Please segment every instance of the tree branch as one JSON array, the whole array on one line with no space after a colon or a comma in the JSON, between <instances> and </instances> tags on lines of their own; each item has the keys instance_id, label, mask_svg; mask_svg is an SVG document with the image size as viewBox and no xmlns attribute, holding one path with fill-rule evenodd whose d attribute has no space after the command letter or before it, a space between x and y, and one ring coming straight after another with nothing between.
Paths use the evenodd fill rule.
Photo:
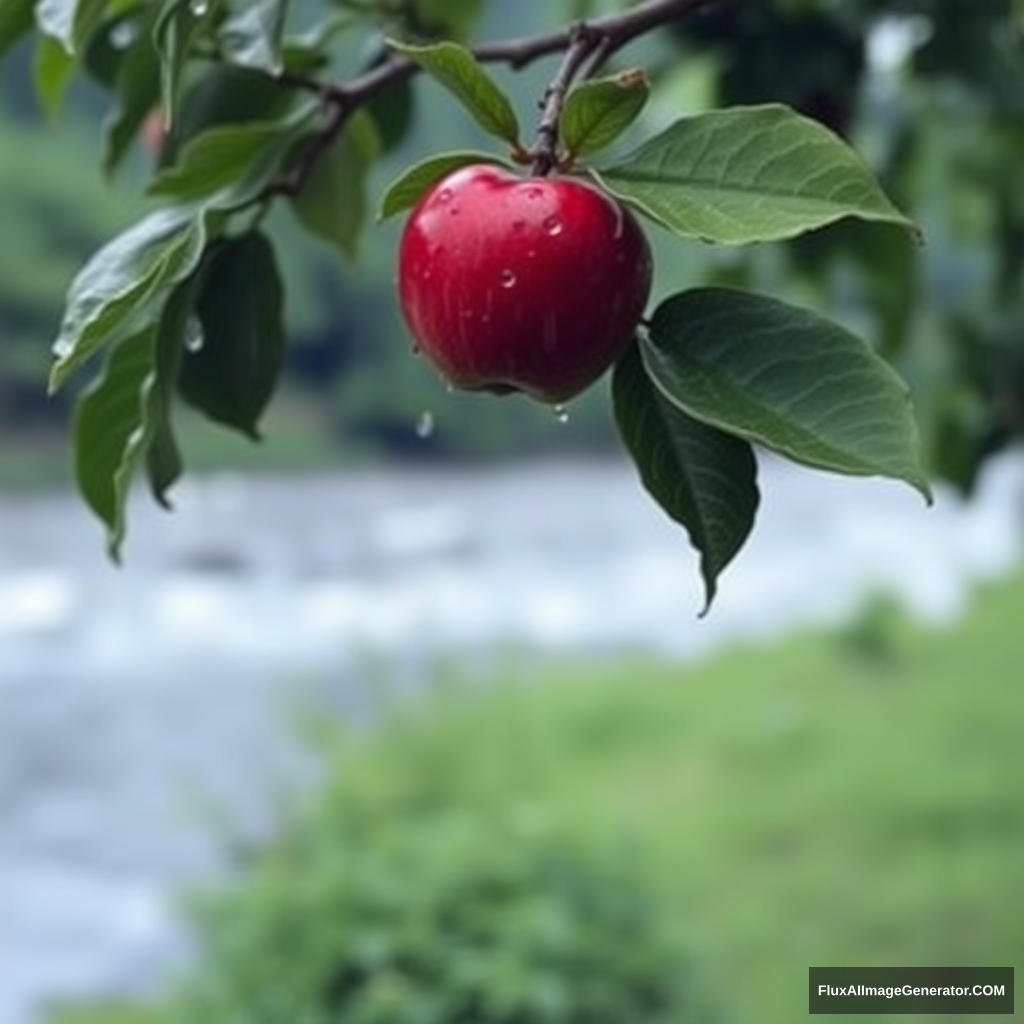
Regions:
<instances>
[{"instance_id":1,"label":"tree branch","mask_svg":"<svg viewBox=\"0 0 1024 1024\"><path fill-rule=\"evenodd\" d=\"M504 63L516 71L539 59L564 51L564 58L545 95L536 144L533 149L535 174L546 174L555 166L558 119L567 90L589 56L594 58L588 74L613 53L640 36L721 0L647 0L623 11L579 22L563 29L544 34L480 44L469 49L483 63ZM354 111L391 86L419 73L419 65L397 54L364 73L343 83L332 83L287 71L278 76L281 83L318 95L327 109L324 125L313 138L286 181L272 187L272 193L296 194L318 159Z\"/></svg>"}]
</instances>

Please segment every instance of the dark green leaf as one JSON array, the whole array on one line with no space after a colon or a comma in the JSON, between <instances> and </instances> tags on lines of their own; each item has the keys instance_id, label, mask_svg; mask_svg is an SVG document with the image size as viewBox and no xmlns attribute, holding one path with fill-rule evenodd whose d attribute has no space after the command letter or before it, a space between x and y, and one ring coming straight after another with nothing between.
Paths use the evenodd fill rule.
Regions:
<instances>
[{"instance_id":1,"label":"dark green leaf","mask_svg":"<svg viewBox=\"0 0 1024 1024\"><path fill-rule=\"evenodd\" d=\"M456 43L446 42L425 46L417 46L391 41L391 47L419 65L456 97L484 130L514 145L518 145L519 124L510 100L468 50Z\"/></svg>"},{"instance_id":2,"label":"dark green leaf","mask_svg":"<svg viewBox=\"0 0 1024 1024\"><path fill-rule=\"evenodd\" d=\"M214 420L234 428L258 440L258 423L273 393L283 362L285 337L282 317L283 291L272 247L264 235L255 232L224 242L213 255L196 308L199 329L182 360L179 387L186 400Z\"/></svg>"},{"instance_id":3,"label":"dark green leaf","mask_svg":"<svg viewBox=\"0 0 1024 1024\"><path fill-rule=\"evenodd\" d=\"M51 371L50 388L55 390L101 347L111 344L155 321L160 314L165 298L174 285L188 277L197 266L209 234L209 215L189 208L171 207L154 212L100 249L78 274L69 289L64 316L54 350L57 359Z\"/></svg>"},{"instance_id":4,"label":"dark green leaf","mask_svg":"<svg viewBox=\"0 0 1024 1024\"><path fill-rule=\"evenodd\" d=\"M729 289L699 288L670 297L654 313L647 342L642 345L644 362L653 381L670 402L705 423L763 445L804 464L841 473L890 477L908 482L930 500L929 485L919 462L918 439L907 387L891 367L858 338L817 314L764 296Z\"/></svg>"},{"instance_id":5,"label":"dark green leaf","mask_svg":"<svg viewBox=\"0 0 1024 1024\"><path fill-rule=\"evenodd\" d=\"M3 0L0 4L0 57L4 54L8 49L24 35L28 33L34 24L34 12L35 0Z\"/></svg>"},{"instance_id":6,"label":"dark green leaf","mask_svg":"<svg viewBox=\"0 0 1024 1024\"><path fill-rule=\"evenodd\" d=\"M70 56L58 41L48 35L39 35L36 42L33 65L33 75L36 94L47 116L51 118L56 117L68 83L73 74L75 66L74 58Z\"/></svg>"},{"instance_id":7,"label":"dark green leaf","mask_svg":"<svg viewBox=\"0 0 1024 1024\"><path fill-rule=\"evenodd\" d=\"M391 151L405 139L413 122L415 103L415 94L410 79L400 79L371 99L365 108L373 120L377 129L382 154Z\"/></svg>"},{"instance_id":8,"label":"dark green leaf","mask_svg":"<svg viewBox=\"0 0 1024 1024\"><path fill-rule=\"evenodd\" d=\"M185 68L190 57L193 43L207 25L214 5L207 0L199 4L184 0L166 0L155 23L153 37L159 60L161 100L165 122L168 127L173 126L177 115L178 98Z\"/></svg>"},{"instance_id":9,"label":"dark green leaf","mask_svg":"<svg viewBox=\"0 0 1024 1024\"><path fill-rule=\"evenodd\" d=\"M645 487L664 511L685 528L700 557L707 611L715 597L718 576L741 549L751 531L759 503L756 461L750 443L695 420L666 399L648 377L636 345L616 365L613 376L613 397L616 422Z\"/></svg>"},{"instance_id":10,"label":"dark green leaf","mask_svg":"<svg viewBox=\"0 0 1024 1024\"><path fill-rule=\"evenodd\" d=\"M105 174L111 175L121 163L146 119L159 103L160 90L159 60L151 35L152 11L147 11L140 22L134 39L125 50L117 68L115 86L116 104L104 124L104 143L103 166Z\"/></svg>"},{"instance_id":11,"label":"dark green leaf","mask_svg":"<svg viewBox=\"0 0 1024 1024\"><path fill-rule=\"evenodd\" d=\"M224 203L235 204L248 201L276 174L316 108L311 104L287 118L275 121L216 126L194 137L184 146L176 163L159 174L148 187L149 194L167 196L183 201L208 197L223 192Z\"/></svg>"},{"instance_id":12,"label":"dark green leaf","mask_svg":"<svg viewBox=\"0 0 1024 1024\"><path fill-rule=\"evenodd\" d=\"M117 561L125 534L125 509L132 478L144 455L149 441L148 411L155 382L154 353L155 328L151 325L138 333L126 338L108 354L103 374L78 398L73 421L75 469L77 484L85 501L106 526L108 553Z\"/></svg>"},{"instance_id":13,"label":"dark green leaf","mask_svg":"<svg viewBox=\"0 0 1024 1024\"><path fill-rule=\"evenodd\" d=\"M911 222L892 205L861 158L837 136L818 123L777 104L719 110L680 120L614 165L592 172L608 190L677 234L723 243L750 243L791 237L846 217L890 223L913 229Z\"/></svg>"},{"instance_id":14,"label":"dark green leaf","mask_svg":"<svg viewBox=\"0 0 1024 1024\"><path fill-rule=\"evenodd\" d=\"M378 215L378 219L384 219L413 206L424 192L447 175L464 166L481 163L502 165L503 161L487 154L466 151L440 154L426 159L405 170L386 190L381 200Z\"/></svg>"},{"instance_id":15,"label":"dark green leaf","mask_svg":"<svg viewBox=\"0 0 1024 1024\"><path fill-rule=\"evenodd\" d=\"M641 71L633 70L605 78L585 81L572 90L566 100L559 125L563 146L574 156L584 155L601 149L619 137L641 112L651 91L646 77Z\"/></svg>"},{"instance_id":16,"label":"dark green leaf","mask_svg":"<svg viewBox=\"0 0 1024 1024\"><path fill-rule=\"evenodd\" d=\"M218 31L218 37L222 53L230 63L275 74L283 69L282 48L282 36L289 0L254 0L225 21Z\"/></svg>"},{"instance_id":17,"label":"dark green leaf","mask_svg":"<svg viewBox=\"0 0 1024 1024\"><path fill-rule=\"evenodd\" d=\"M355 259L359 237L367 215L366 178L377 151L376 131L366 111L358 111L349 121L327 151L320 156L307 177L301 192L293 201L293 207L301 223L314 235L337 247L348 259Z\"/></svg>"}]
</instances>

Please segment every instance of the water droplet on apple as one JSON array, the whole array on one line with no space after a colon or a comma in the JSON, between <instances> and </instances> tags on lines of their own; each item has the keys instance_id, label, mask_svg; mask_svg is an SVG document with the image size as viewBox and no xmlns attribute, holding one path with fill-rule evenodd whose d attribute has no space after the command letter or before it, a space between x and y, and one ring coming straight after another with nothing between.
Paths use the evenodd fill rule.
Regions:
<instances>
[{"instance_id":1,"label":"water droplet on apple","mask_svg":"<svg viewBox=\"0 0 1024 1024\"><path fill-rule=\"evenodd\" d=\"M517 279L514 271L506 268L501 272L500 279L501 286L506 289L509 289L515 286Z\"/></svg>"},{"instance_id":2,"label":"water droplet on apple","mask_svg":"<svg viewBox=\"0 0 1024 1024\"><path fill-rule=\"evenodd\" d=\"M452 190L448 188L444 188L439 193L437 198L439 203L443 204L449 202L453 196Z\"/></svg>"},{"instance_id":3,"label":"water droplet on apple","mask_svg":"<svg viewBox=\"0 0 1024 1024\"><path fill-rule=\"evenodd\" d=\"M547 233L552 236L557 236L562 232L563 228L561 221L558 217L551 215L546 218L543 223L544 228Z\"/></svg>"},{"instance_id":4,"label":"water droplet on apple","mask_svg":"<svg viewBox=\"0 0 1024 1024\"><path fill-rule=\"evenodd\" d=\"M569 422L569 412L567 407L561 403L553 407L553 412L558 423L565 424Z\"/></svg>"},{"instance_id":5,"label":"water droplet on apple","mask_svg":"<svg viewBox=\"0 0 1024 1024\"><path fill-rule=\"evenodd\" d=\"M537 186L529 186L526 190L525 194L528 199L537 199L542 198L542 190Z\"/></svg>"},{"instance_id":6,"label":"water droplet on apple","mask_svg":"<svg viewBox=\"0 0 1024 1024\"><path fill-rule=\"evenodd\" d=\"M434 413L430 410L426 410L421 413L416 425L416 433L417 437L424 440L429 438L434 434L436 425Z\"/></svg>"},{"instance_id":7,"label":"water droplet on apple","mask_svg":"<svg viewBox=\"0 0 1024 1024\"><path fill-rule=\"evenodd\" d=\"M189 318L185 328L184 339L184 346L189 353L197 353L201 351L204 345L205 340L202 325L198 318L193 316Z\"/></svg>"},{"instance_id":8,"label":"water droplet on apple","mask_svg":"<svg viewBox=\"0 0 1024 1024\"><path fill-rule=\"evenodd\" d=\"M455 217L459 215L462 209L456 204L452 204L449 208L448 212L451 217Z\"/></svg>"}]
</instances>

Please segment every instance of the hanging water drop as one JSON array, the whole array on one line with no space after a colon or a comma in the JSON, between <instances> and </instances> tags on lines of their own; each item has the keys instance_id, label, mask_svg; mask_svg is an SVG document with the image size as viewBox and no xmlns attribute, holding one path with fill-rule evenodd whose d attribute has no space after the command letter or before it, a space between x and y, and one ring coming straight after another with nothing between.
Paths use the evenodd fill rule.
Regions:
<instances>
[{"instance_id":1,"label":"hanging water drop","mask_svg":"<svg viewBox=\"0 0 1024 1024\"><path fill-rule=\"evenodd\" d=\"M188 321L186 325L184 339L184 346L189 353L197 353L201 351L205 340L202 325L199 319L193 316Z\"/></svg>"},{"instance_id":2,"label":"hanging water drop","mask_svg":"<svg viewBox=\"0 0 1024 1024\"><path fill-rule=\"evenodd\" d=\"M131 46L138 36L139 32L138 26L135 21L130 19L121 21L112 28L109 39L112 47L117 50L123 50Z\"/></svg>"},{"instance_id":3,"label":"hanging water drop","mask_svg":"<svg viewBox=\"0 0 1024 1024\"><path fill-rule=\"evenodd\" d=\"M202 17L209 11L209 0L190 0L189 8L195 17Z\"/></svg>"},{"instance_id":4,"label":"hanging water drop","mask_svg":"<svg viewBox=\"0 0 1024 1024\"><path fill-rule=\"evenodd\" d=\"M432 411L426 410L421 413L416 425L416 434L418 438L425 440L433 436L436 426L435 417Z\"/></svg>"},{"instance_id":5,"label":"hanging water drop","mask_svg":"<svg viewBox=\"0 0 1024 1024\"><path fill-rule=\"evenodd\" d=\"M553 407L553 412L558 423L565 424L569 422L569 412L567 407L561 403Z\"/></svg>"}]
</instances>

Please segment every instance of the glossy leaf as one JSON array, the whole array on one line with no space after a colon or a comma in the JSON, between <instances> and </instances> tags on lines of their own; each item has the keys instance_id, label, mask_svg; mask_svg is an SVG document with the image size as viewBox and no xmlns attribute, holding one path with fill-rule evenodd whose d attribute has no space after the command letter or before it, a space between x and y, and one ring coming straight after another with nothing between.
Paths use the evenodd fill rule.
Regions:
<instances>
[{"instance_id":1,"label":"glossy leaf","mask_svg":"<svg viewBox=\"0 0 1024 1024\"><path fill-rule=\"evenodd\" d=\"M930 500L929 487L919 460L918 439L908 389L893 369L854 334L814 313L768 297L731 289L699 288L669 297L654 313L642 352L647 371L663 395L685 412L707 424L765 446L800 463L846 474L884 476L908 482Z\"/></svg>"},{"instance_id":2,"label":"glossy leaf","mask_svg":"<svg viewBox=\"0 0 1024 1024\"><path fill-rule=\"evenodd\" d=\"M483 130L514 145L518 144L519 130L518 120L510 100L471 53L457 43L445 42L424 46L417 46L391 41L391 47L420 66L459 100Z\"/></svg>"},{"instance_id":3,"label":"glossy leaf","mask_svg":"<svg viewBox=\"0 0 1024 1024\"><path fill-rule=\"evenodd\" d=\"M321 155L309 174L302 190L293 200L293 207L299 220L310 233L336 247L350 260L356 257L359 239L367 214L366 178L377 152L376 134L372 120L361 110L353 116L325 153Z\"/></svg>"},{"instance_id":4,"label":"glossy leaf","mask_svg":"<svg viewBox=\"0 0 1024 1024\"><path fill-rule=\"evenodd\" d=\"M719 110L680 120L633 151L620 162L592 173L608 190L675 233L719 243L746 243L788 238L847 217L895 224L912 229L912 223L888 200L867 165L847 144L819 123L799 115L785 106L770 105Z\"/></svg>"},{"instance_id":5,"label":"glossy leaf","mask_svg":"<svg viewBox=\"0 0 1024 1024\"><path fill-rule=\"evenodd\" d=\"M501 164L505 163L492 155L468 151L443 153L426 159L410 167L389 186L382 197L378 214L378 219L384 219L412 207L424 192L447 175L462 167L474 164Z\"/></svg>"},{"instance_id":6,"label":"glossy leaf","mask_svg":"<svg viewBox=\"0 0 1024 1024\"><path fill-rule=\"evenodd\" d=\"M648 80L642 71L632 70L609 77L582 82L569 93L559 123L559 128L563 146L574 156L589 154L605 147L621 135L642 111L650 92Z\"/></svg>"},{"instance_id":7,"label":"glossy leaf","mask_svg":"<svg viewBox=\"0 0 1024 1024\"><path fill-rule=\"evenodd\" d=\"M118 561L125 533L125 508L133 476L145 454L149 438L148 414L156 376L154 365L155 326L151 325L125 339L109 353L101 376L88 387L78 399L73 422L75 472L78 487L85 501L106 526L108 553Z\"/></svg>"},{"instance_id":8,"label":"glossy leaf","mask_svg":"<svg viewBox=\"0 0 1024 1024\"><path fill-rule=\"evenodd\" d=\"M66 89L75 69L75 61L60 44L50 36L40 35L36 41L33 63L33 75L36 94L45 113L51 120L56 117Z\"/></svg>"},{"instance_id":9,"label":"glossy leaf","mask_svg":"<svg viewBox=\"0 0 1024 1024\"><path fill-rule=\"evenodd\" d=\"M35 0L3 0L0 4L0 57L33 27Z\"/></svg>"},{"instance_id":10,"label":"glossy leaf","mask_svg":"<svg viewBox=\"0 0 1024 1024\"><path fill-rule=\"evenodd\" d=\"M282 36L289 0L254 0L226 20L217 33L222 54L232 64L277 74L283 69L282 46Z\"/></svg>"},{"instance_id":11,"label":"glossy leaf","mask_svg":"<svg viewBox=\"0 0 1024 1024\"><path fill-rule=\"evenodd\" d=\"M153 36L160 63L160 86L162 106L165 121L169 128L173 125L177 115L178 98L185 70L194 41L201 32L212 9L210 3L200 6L183 0L171 1L162 8L154 27Z\"/></svg>"},{"instance_id":12,"label":"glossy leaf","mask_svg":"<svg viewBox=\"0 0 1024 1024\"><path fill-rule=\"evenodd\" d=\"M759 504L756 458L749 443L694 419L668 400L649 379L637 346L633 346L615 367L612 384L615 417L621 435L646 489L668 516L685 528L700 557L701 571L705 586L705 613L715 597L718 577L741 549L752 529Z\"/></svg>"},{"instance_id":13,"label":"glossy leaf","mask_svg":"<svg viewBox=\"0 0 1024 1024\"><path fill-rule=\"evenodd\" d=\"M195 337L202 343L184 354L178 385L184 398L211 418L256 439L260 438L256 427L274 390L283 364L285 337L282 317L283 290L273 250L265 235L255 232L224 242L212 257L196 308L201 334Z\"/></svg>"},{"instance_id":14,"label":"glossy leaf","mask_svg":"<svg viewBox=\"0 0 1024 1024\"><path fill-rule=\"evenodd\" d=\"M55 390L102 346L114 343L156 321L168 292L196 268L208 237L207 216L193 209L173 207L154 212L100 249L79 272L69 288L64 316L54 348L57 359L51 371L50 388Z\"/></svg>"}]
</instances>

